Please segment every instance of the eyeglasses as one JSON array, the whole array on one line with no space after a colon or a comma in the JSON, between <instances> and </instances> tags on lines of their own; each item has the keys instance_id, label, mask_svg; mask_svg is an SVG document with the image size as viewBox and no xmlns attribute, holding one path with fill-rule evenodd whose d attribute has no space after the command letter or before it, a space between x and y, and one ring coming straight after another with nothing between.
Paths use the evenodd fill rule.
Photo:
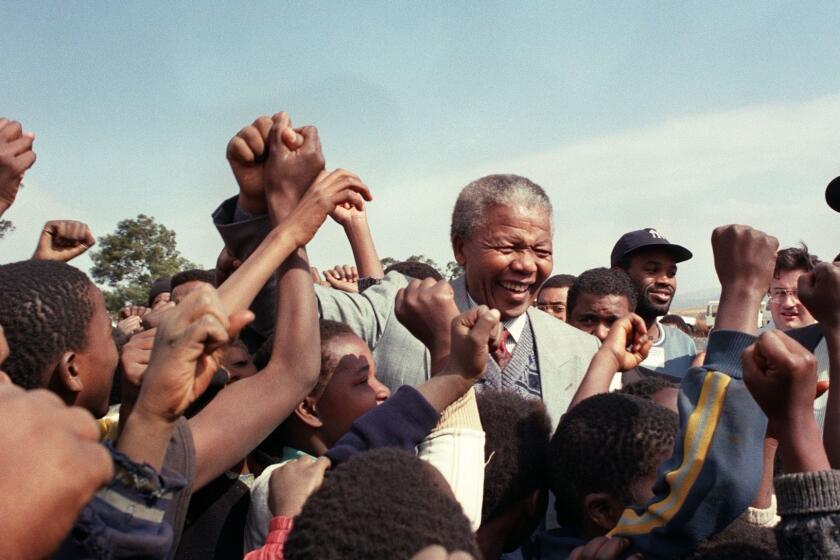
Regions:
<instances>
[{"instance_id":1,"label":"eyeglasses","mask_svg":"<svg viewBox=\"0 0 840 560\"><path fill-rule=\"evenodd\" d=\"M773 303L780 303L787 299L788 296L798 300L798 289L787 289L777 288L779 289L774 289L769 292L769 301Z\"/></svg>"},{"instance_id":2,"label":"eyeglasses","mask_svg":"<svg viewBox=\"0 0 840 560\"><path fill-rule=\"evenodd\" d=\"M545 312L561 313L566 310L566 306L563 304L539 304L539 303L535 305L539 309Z\"/></svg>"}]
</instances>

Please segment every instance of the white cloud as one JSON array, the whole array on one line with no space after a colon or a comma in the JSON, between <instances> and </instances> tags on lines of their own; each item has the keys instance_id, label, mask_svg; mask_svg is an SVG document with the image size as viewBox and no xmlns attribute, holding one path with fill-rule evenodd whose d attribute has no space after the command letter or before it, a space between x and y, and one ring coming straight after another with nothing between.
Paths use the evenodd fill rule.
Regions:
<instances>
[{"instance_id":1,"label":"white cloud","mask_svg":"<svg viewBox=\"0 0 840 560\"><path fill-rule=\"evenodd\" d=\"M576 273L593 266L606 265L613 243L624 231L649 226L658 227L671 241L683 244L695 252L695 259L684 264L679 278L683 290L694 290L716 285L709 240L713 228L724 223L746 223L779 237L783 246L804 240L820 255L830 259L840 250L840 216L826 207L822 196L828 180L840 172L840 110L840 94L799 103L759 105L711 113L688 115L651 126L588 139L529 156L489 162L436 177L406 178L386 189L371 206L371 219L381 255L404 256L421 251L443 264L452 257L447 243L450 212L459 188L472 179L493 172L512 172L527 176L546 188L555 206L555 271ZM315 242L314 260L326 263L349 258L343 239L335 230Z\"/></svg>"}]
</instances>

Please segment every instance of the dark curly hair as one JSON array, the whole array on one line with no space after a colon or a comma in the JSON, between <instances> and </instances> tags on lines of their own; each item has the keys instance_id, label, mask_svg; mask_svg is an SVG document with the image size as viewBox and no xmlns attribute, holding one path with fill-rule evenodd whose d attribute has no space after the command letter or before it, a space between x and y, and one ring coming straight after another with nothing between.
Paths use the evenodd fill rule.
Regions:
<instances>
[{"instance_id":1,"label":"dark curly hair","mask_svg":"<svg viewBox=\"0 0 840 560\"><path fill-rule=\"evenodd\" d=\"M791 247L779 250L777 254L774 272L774 277L778 277L781 272L792 270L803 270L809 273L820 261L817 256L809 252L807 245L800 243L800 247Z\"/></svg>"},{"instance_id":2,"label":"dark curly hair","mask_svg":"<svg viewBox=\"0 0 840 560\"><path fill-rule=\"evenodd\" d=\"M593 396L579 403L564 415L550 443L549 456L549 484L556 497L557 516L561 524L577 525L583 516L583 500L588 494L606 492L628 506L635 502L633 487L637 480L656 472L662 455L672 451L678 429L677 416L670 410L638 397L617 393L606 393Z\"/></svg>"},{"instance_id":3,"label":"dark curly hair","mask_svg":"<svg viewBox=\"0 0 840 560\"><path fill-rule=\"evenodd\" d=\"M534 490L548 487L546 467L549 441L551 436L551 423L544 404L539 400L527 399L512 391L494 391L484 390L477 394L477 401L481 423L485 432L485 475L482 514L482 522L499 514L516 502L532 494Z\"/></svg>"},{"instance_id":4,"label":"dark curly hair","mask_svg":"<svg viewBox=\"0 0 840 560\"><path fill-rule=\"evenodd\" d=\"M433 477L434 468L404 450L384 448L357 455L330 472L322 487L309 498L298 516L284 548L284 557L288 560L343 560L351 558L407 560L427 546L438 544L450 551L462 550L471 553L477 560L481 557L468 520L455 500L444 493Z\"/></svg>"},{"instance_id":5,"label":"dark curly hair","mask_svg":"<svg viewBox=\"0 0 840 560\"><path fill-rule=\"evenodd\" d=\"M43 387L47 383L48 368L54 366L64 352L83 350L87 345L87 330L94 311L94 303L91 298L92 283L83 272L63 262L46 260L29 260L0 266L0 323L3 327L11 352L3 367L15 384L27 389Z\"/></svg>"},{"instance_id":6,"label":"dark curly hair","mask_svg":"<svg viewBox=\"0 0 840 560\"><path fill-rule=\"evenodd\" d=\"M413 278L422 280L426 278L432 278L437 281L443 280L443 276L436 268L426 263L419 261L401 261L388 266L383 272L387 274L392 271L396 271L406 276Z\"/></svg>"},{"instance_id":7,"label":"dark curly hair","mask_svg":"<svg viewBox=\"0 0 840 560\"><path fill-rule=\"evenodd\" d=\"M631 279L623 270L615 269L601 268L588 269L577 277L569 290L567 298L567 310L570 315L578 298L583 294L592 294L602 296L613 295L626 297L630 311L635 311L637 304L637 293Z\"/></svg>"},{"instance_id":8,"label":"dark curly hair","mask_svg":"<svg viewBox=\"0 0 840 560\"><path fill-rule=\"evenodd\" d=\"M576 278L574 275L566 274L558 274L550 277L540 286L540 290L547 288L554 288L571 287Z\"/></svg>"},{"instance_id":9,"label":"dark curly hair","mask_svg":"<svg viewBox=\"0 0 840 560\"><path fill-rule=\"evenodd\" d=\"M640 380L624 385L618 392L622 394L631 395L650 400L652 395L664 389L673 388L678 388L678 385L658 376L644 377Z\"/></svg>"},{"instance_id":10,"label":"dark curly hair","mask_svg":"<svg viewBox=\"0 0 840 560\"><path fill-rule=\"evenodd\" d=\"M193 281L197 281L207 283L217 288L216 275L215 270L190 269L192 270L181 271L173 276L170 281L170 291L174 290L177 286Z\"/></svg>"}]
</instances>

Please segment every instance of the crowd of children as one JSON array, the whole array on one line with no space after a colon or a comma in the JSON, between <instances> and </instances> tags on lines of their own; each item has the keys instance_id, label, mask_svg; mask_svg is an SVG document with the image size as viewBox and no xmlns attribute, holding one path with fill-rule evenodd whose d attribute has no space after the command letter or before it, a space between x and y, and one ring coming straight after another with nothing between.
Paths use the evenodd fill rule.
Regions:
<instances>
[{"instance_id":1,"label":"crowd of children","mask_svg":"<svg viewBox=\"0 0 840 560\"><path fill-rule=\"evenodd\" d=\"M361 179L347 170L327 170L316 128L293 126L287 113L259 117L232 137L226 153L240 191L212 214L223 243L215 270L186 270L151 284L147 300L131 302L113 317L98 286L67 262L90 248L96 239L82 222L49 221L31 260L0 265L0 490L0 558L440 559L789 558L840 558L840 374L840 262L821 262L802 248L782 250L773 236L744 225L717 226L710 239L721 293L715 324L701 353L687 334L663 320L676 289L676 264L693 256L650 227L621 236L605 268L552 277L552 206L541 186L517 175L490 175L464 186L454 207L450 235L461 274L449 281L423 263L409 262L382 269L364 212L374 196ZM0 202L4 211L14 202L23 174L35 163L34 136L15 121L0 118ZM345 229L356 263L313 275L305 248L329 216ZM777 324L759 330L755 317L768 294ZM840 180L826 190L828 204L840 212Z\"/></svg>"}]
</instances>

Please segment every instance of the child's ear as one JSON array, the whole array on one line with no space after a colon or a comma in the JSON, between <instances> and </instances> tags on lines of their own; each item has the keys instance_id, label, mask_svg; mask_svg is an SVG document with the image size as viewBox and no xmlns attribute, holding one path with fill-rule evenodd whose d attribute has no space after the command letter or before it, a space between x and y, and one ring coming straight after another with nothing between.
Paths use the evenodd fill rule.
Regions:
<instances>
[{"instance_id":1,"label":"child's ear","mask_svg":"<svg viewBox=\"0 0 840 560\"><path fill-rule=\"evenodd\" d=\"M83 382L77 367L77 357L75 352L70 351L62 354L56 368L57 380L61 390L59 394L73 393L78 394L84 389Z\"/></svg>"},{"instance_id":2,"label":"child's ear","mask_svg":"<svg viewBox=\"0 0 840 560\"><path fill-rule=\"evenodd\" d=\"M323 422L320 420L317 405L317 399L308 396L295 408L294 413L304 424L316 429L323 426Z\"/></svg>"},{"instance_id":3,"label":"child's ear","mask_svg":"<svg viewBox=\"0 0 840 560\"><path fill-rule=\"evenodd\" d=\"M595 493L586 495L584 499L584 514L592 524L602 529L604 533L608 532L614 528L619 520L624 508L612 495L605 493Z\"/></svg>"}]
</instances>

